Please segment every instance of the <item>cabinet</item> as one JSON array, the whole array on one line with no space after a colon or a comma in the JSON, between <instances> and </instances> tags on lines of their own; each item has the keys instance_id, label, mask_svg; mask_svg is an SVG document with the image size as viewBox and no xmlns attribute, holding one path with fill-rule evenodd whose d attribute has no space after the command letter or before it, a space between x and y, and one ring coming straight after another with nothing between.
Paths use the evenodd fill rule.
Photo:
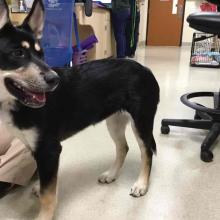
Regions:
<instances>
[{"instance_id":1,"label":"cabinet","mask_svg":"<svg viewBox=\"0 0 220 220\"><path fill-rule=\"evenodd\" d=\"M115 43L112 29L111 24L111 20L110 11L106 9L95 7L93 9L93 13L91 17L87 17L84 13L84 6L82 5L76 5L75 10L77 16L77 20L80 39L82 40L86 39L89 35L94 34L95 34L98 40L98 42L93 49L90 50L88 54L88 60L100 59L109 57L114 56L115 52ZM73 33L73 44L75 44L75 37Z\"/></svg>"}]
</instances>

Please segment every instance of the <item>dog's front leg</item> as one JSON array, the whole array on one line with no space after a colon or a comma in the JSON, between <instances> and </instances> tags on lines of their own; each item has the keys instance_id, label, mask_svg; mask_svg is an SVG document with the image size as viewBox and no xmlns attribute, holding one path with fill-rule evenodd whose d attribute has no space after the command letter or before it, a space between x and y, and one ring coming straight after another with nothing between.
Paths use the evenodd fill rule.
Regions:
<instances>
[{"instance_id":1,"label":"dog's front leg","mask_svg":"<svg viewBox=\"0 0 220 220\"><path fill-rule=\"evenodd\" d=\"M56 144L51 145L51 142L50 145L39 145L35 154L35 158L37 163L38 170L40 182L40 212L37 218L37 220L52 220L54 215L55 210L57 201L57 175L59 163L59 158L61 150L61 145L56 143Z\"/></svg>"}]
</instances>

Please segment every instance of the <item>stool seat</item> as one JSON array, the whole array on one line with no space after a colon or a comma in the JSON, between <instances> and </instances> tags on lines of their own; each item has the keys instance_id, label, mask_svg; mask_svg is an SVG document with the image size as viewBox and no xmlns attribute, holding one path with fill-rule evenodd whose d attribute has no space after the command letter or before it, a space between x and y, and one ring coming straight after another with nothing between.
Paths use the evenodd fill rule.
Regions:
<instances>
[{"instance_id":1,"label":"stool seat","mask_svg":"<svg viewBox=\"0 0 220 220\"><path fill-rule=\"evenodd\" d=\"M187 21L189 24L189 26L197 30L202 32L209 33L213 34L220 35L220 12L199 12L191 14L190 14L187 19Z\"/></svg>"}]
</instances>

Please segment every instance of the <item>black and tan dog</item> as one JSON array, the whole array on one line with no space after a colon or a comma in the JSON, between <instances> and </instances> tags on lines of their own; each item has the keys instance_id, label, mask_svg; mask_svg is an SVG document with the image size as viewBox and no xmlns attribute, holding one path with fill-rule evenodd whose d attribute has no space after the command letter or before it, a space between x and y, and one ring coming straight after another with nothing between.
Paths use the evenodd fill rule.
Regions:
<instances>
[{"instance_id":1,"label":"black and tan dog","mask_svg":"<svg viewBox=\"0 0 220 220\"><path fill-rule=\"evenodd\" d=\"M140 175L131 190L131 195L137 197L144 195L147 191L152 161L152 154L157 150L153 135L153 124L159 98L159 86L150 70L133 61L122 59L108 59L95 61L71 68L56 69L52 70L43 61L43 52L39 42L42 35L44 20L44 10L41 0L35 0L31 11L21 26L15 27L10 23L8 8L4 0L0 0L0 117L11 132L22 140L32 151L37 163L40 182L40 196L41 208L38 219L49 220L53 218L56 205L56 190L57 174L61 149L61 141L75 134L90 125L106 119L109 132L116 145L116 160L109 170L103 173L99 178L99 183L110 183L116 179L123 164L128 148L125 136L126 123L130 120L141 151L141 166Z\"/></svg>"}]
</instances>

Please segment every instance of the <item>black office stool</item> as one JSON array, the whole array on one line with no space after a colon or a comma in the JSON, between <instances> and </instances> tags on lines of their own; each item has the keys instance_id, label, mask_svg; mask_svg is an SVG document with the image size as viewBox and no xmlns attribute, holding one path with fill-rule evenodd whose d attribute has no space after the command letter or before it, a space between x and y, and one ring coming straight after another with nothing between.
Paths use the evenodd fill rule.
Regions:
<instances>
[{"instance_id":1,"label":"black office stool","mask_svg":"<svg viewBox=\"0 0 220 220\"><path fill-rule=\"evenodd\" d=\"M220 92L197 92L193 93L189 93L182 96L181 99L182 103L192 108L196 111L195 112L194 120L174 119L163 119L161 125L161 132L164 134L169 134L170 130L169 126L175 126L192 128L203 129L209 130L209 132L201 146L201 151L200 158L205 162L211 162L213 158L213 154L210 149L212 145L219 135L220 133ZM208 13L203 12L199 13L191 14L187 19L191 27L197 30L207 33L214 34L220 36L220 13ZM214 101L214 109L208 108L200 104L190 101L190 99L196 97L213 97Z\"/></svg>"}]
</instances>

